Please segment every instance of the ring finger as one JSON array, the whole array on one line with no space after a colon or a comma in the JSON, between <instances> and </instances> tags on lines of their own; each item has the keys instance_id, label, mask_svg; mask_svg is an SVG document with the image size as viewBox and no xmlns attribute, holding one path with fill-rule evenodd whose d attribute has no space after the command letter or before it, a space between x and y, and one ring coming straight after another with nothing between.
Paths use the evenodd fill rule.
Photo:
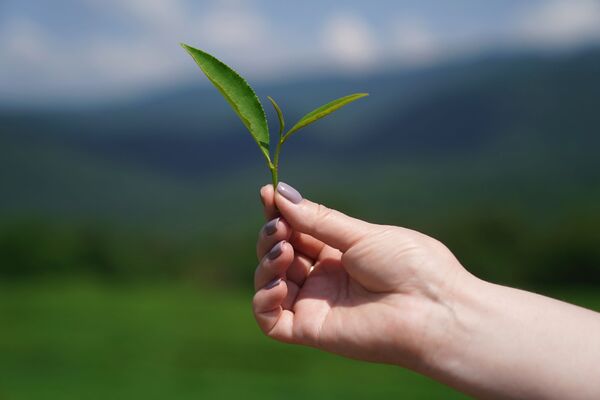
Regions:
<instances>
[{"instance_id":1,"label":"ring finger","mask_svg":"<svg viewBox=\"0 0 600 400\"><path fill-rule=\"evenodd\" d=\"M277 278L284 277L294 258L294 249L287 241L283 240L274 245L268 253L263 256L255 272L255 277L254 282L256 291L262 288L270 282Z\"/></svg>"}]
</instances>

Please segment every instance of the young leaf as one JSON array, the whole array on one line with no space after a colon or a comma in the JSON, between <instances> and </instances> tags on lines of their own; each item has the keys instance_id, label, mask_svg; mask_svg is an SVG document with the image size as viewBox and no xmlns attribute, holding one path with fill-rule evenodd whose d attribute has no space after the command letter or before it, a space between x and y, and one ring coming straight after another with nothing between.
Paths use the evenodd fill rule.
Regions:
<instances>
[{"instance_id":1,"label":"young leaf","mask_svg":"<svg viewBox=\"0 0 600 400\"><path fill-rule=\"evenodd\" d=\"M307 114L298 121L284 136L284 142L293 133L302 128L322 118L348 104L363 97L368 96L368 93L357 93L355 94L349 95L335 100L320 107Z\"/></svg>"},{"instance_id":2,"label":"young leaf","mask_svg":"<svg viewBox=\"0 0 600 400\"><path fill-rule=\"evenodd\" d=\"M181 45L192 57L204 73L223 96L240 118L255 140L266 158L269 164L271 163L269 153L269 132L265 112L259 100L254 91L244 79L232 69L222 62L211 55L182 43Z\"/></svg>"},{"instance_id":3,"label":"young leaf","mask_svg":"<svg viewBox=\"0 0 600 400\"><path fill-rule=\"evenodd\" d=\"M279 131L279 136L281 137L285 128L285 124L282 112L280 108L273 98L272 99L269 95L267 97L273 106L276 112L278 117L280 130Z\"/></svg>"}]
</instances>

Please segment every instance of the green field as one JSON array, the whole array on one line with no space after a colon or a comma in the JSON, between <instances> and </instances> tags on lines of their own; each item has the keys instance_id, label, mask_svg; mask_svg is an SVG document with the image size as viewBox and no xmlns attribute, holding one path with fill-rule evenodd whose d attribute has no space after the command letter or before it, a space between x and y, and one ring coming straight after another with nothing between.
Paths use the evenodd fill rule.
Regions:
<instances>
[{"instance_id":1,"label":"green field","mask_svg":"<svg viewBox=\"0 0 600 400\"><path fill-rule=\"evenodd\" d=\"M171 283L122 286L79 281L70 283L29 283L5 285L0 290L0 399L191 399L242 398L247 399L390 398L464 398L455 392L430 380L399 368L358 362L304 348L282 345L263 337L255 326L250 309L250 294L227 290L214 291ZM600 308L600 292L580 290L553 292L561 297L596 309Z\"/></svg>"}]
</instances>

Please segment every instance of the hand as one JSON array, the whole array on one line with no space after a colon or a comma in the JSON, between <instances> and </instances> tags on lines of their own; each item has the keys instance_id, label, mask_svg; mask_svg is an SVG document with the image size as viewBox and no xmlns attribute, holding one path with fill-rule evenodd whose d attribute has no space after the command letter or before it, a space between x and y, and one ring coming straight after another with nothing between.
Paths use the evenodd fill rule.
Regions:
<instances>
[{"instance_id":1,"label":"hand","mask_svg":"<svg viewBox=\"0 0 600 400\"><path fill-rule=\"evenodd\" d=\"M257 246L257 254L260 261L255 274L254 315L261 329L270 337L285 342L307 345L353 358L397 364L422 372L432 364L442 343L448 340L449 325L456 323L452 308L454 293L472 277L445 246L436 240L411 230L393 226L377 225L358 220L305 199L289 185L280 183L275 194L272 185L264 186L260 192L268 222L260 231Z\"/></svg>"}]
</instances>

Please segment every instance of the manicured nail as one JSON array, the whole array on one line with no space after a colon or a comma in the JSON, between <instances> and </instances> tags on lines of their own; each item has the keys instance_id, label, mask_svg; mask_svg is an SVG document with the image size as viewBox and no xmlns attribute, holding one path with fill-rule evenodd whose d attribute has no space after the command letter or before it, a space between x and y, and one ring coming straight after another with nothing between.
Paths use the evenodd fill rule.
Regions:
<instances>
[{"instance_id":1,"label":"manicured nail","mask_svg":"<svg viewBox=\"0 0 600 400\"><path fill-rule=\"evenodd\" d=\"M295 204L297 204L303 199L300 193L295 189L291 186L283 182L280 182L277 186L277 192L287 199L288 200Z\"/></svg>"},{"instance_id":2,"label":"manicured nail","mask_svg":"<svg viewBox=\"0 0 600 400\"><path fill-rule=\"evenodd\" d=\"M277 225L279 221L280 218L275 218L265 224L264 229L266 235L270 235L274 234L277 230Z\"/></svg>"},{"instance_id":3,"label":"manicured nail","mask_svg":"<svg viewBox=\"0 0 600 400\"><path fill-rule=\"evenodd\" d=\"M281 283L282 279L281 278L277 278L273 280L266 285L265 285L264 289L269 289L273 288L277 286Z\"/></svg>"},{"instance_id":4,"label":"manicured nail","mask_svg":"<svg viewBox=\"0 0 600 400\"><path fill-rule=\"evenodd\" d=\"M283 244L285 241L280 241L271 249L267 255L267 257L271 260L273 260L280 256L282 252L282 248Z\"/></svg>"}]
</instances>

